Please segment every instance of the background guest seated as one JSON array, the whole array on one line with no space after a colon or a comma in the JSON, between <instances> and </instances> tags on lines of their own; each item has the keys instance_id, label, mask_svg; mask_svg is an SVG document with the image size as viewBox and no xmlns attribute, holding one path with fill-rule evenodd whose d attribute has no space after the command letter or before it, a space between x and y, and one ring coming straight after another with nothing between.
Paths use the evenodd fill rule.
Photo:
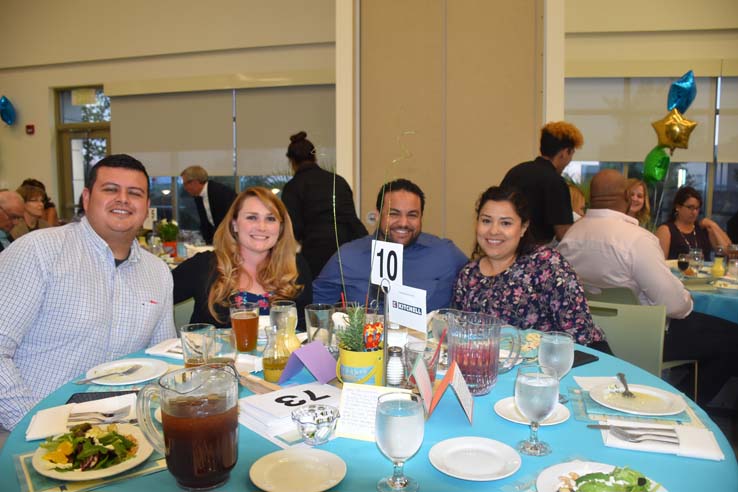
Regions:
<instances>
[{"instance_id":1,"label":"background guest seated","mask_svg":"<svg viewBox=\"0 0 738 492\"><path fill-rule=\"evenodd\" d=\"M663 356L663 361L693 359L699 360L699 399L703 405L711 400L732 375L738 374L738 366L734 363L738 355L738 326L723 319L692 311L693 303L690 294L665 263L657 238L647 230L638 226L636 219L626 214L630 207L625 177L615 170L605 169L595 175L591 183L591 205L585 217L572 226L558 247L561 252L571 264L587 290L620 287L627 287L635 293L642 305L665 305L667 317L672 318L665 334Z\"/></svg>"},{"instance_id":2,"label":"background guest seated","mask_svg":"<svg viewBox=\"0 0 738 492\"><path fill-rule=\"evenodd\" d=\"M23 185L16 190L24 200L25 204L24 215L23 220L19 221L13 228L10 233L11 237L15 240L27 233L40 229L46 228L50 226L43 218L44 212L44 203L46 195L42 188L30 185Z\"/></svg>"},{"instance_id":3,"label":"background guest seated","mask_svg":"<svg viewBox=\"0 0 738 492\"><path fill-rule=\"evenodd\" d=\"M452 241L422 232L422 220L426 196L416 184L406 179L398 179L382 185L377 196L376 207L381 210L376 239L403 245L403 284L426 291L426 306L428 312L449 306L453 284L460 268L466 263L467 258ZM369 284L372 261L372 241L375 235L368 235L340 246L338 253L333 255L314 282L315 302L332 304L340 301L342 292L346 295L346 301L358 302L362 304L376 300L381 301L377 287Z\"/></svg>"},{"instance_id":4,"label":"background guest seated","mask_svg":"<svg viewBox=\"0 0 738 492\"><path fill-rule=\"evenodd\" d=\"M646 183L638 179L632 178L627 180L627 197L629 202L628 215L637 219L640 226L652 231L652 224L651 211L649 199L648 190Z\"/></svg>"},{"instance_id":5,"label":"background guest seated","mask_svg":"<svg viewBox=\"0 0 738 492\"><path fill-rule=\"evenodd\" d=\"M297 244L294 238L291 221L284 205L270 190L260 187L252 187L240 193L229 209L214 235L214 251L200 253L182 263L173 271L175 303L194 297L195 304L191 322L211 323L217 326L230 326L229 304L247 301L259 303L261 314L268 314L270 301L287 299L296 300L299 320L298 326L303 326L304 306L312 302L311 278L308 265L302 256L296 254Z\"/></svg>"},{"instance_id":6,"label":"background guest seated","mask_svg":"<svg viewBox=\"0 0 738 492\"><path fill-rule=\"evenodd\" d=\"M453 294L453 305L460 310L489 313L520 329L535 329L543 331L563 331L572 335L577 343L610 353L609 347L601 330L593 324L583 289L568 262L556 251L544 246L536 246L529 232L530 216L524 196L518 191L492 186L482 194L477 204L476 244L471 261L460 271Z\"/></svg>"},{"instance_id":7,"label":"background guest seated","mask_svg":"<svg viewBox=\"0 0 738 492\"><path fill-rule=\"evenodd\" d=\"M728 236L714 221L708 218L698 219L702 203L702 198L698 191L691 187L685 186L678 189L673 200L671 216L668 221L658 227L655 233L659 240L662 249L667 259L677 259L680 253L689 253L689 249L698 248L702 249L705 260L709 260L713 249L719 246L726 248L730 243Z\"/></svg>"},{"instance_id":8,"label":"background guest seated","mask_svg":"<svg viewBox=\"0 0 738 492\"><path fill-rule=\"evenodd\" d=\"M45 193L44 206L44 213L42 218L51 226L55 226L59 225L59 219L57 209L55 205L49 197L44 184L39 180L31 178L27 178L22 183L22 185L31 185L42 189Z\"/></svg>"}]
</instances>

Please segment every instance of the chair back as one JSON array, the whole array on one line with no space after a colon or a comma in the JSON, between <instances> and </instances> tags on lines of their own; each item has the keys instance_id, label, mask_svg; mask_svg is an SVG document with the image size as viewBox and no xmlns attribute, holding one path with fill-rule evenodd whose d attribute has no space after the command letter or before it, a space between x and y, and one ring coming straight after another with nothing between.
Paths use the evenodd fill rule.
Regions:
<instances>
[{"instance_id":1,"label":"chair back","mask_svg":"<svg viewBox=\"0 0 738 492\"><path fill-rule=\"evenodd\" d=\"M190 298L174 305L174 322L178 338L180 334L179 330L181 326L190 323L191 316L194 310L194 298Z\"/></svg>"},{"instance_id":2,"label":"chair back","mask_svg":"<svg viewBox=\"0 0 738 492\"><path fill-rule=\"evenodd\" d=\"M635 305L641 304L634 292L628 288L624 287L619 287L615 288L609 288L601 289L600 293L593 293L585 290L585 296L590 301L595 301L620 304Z\"/></svg>"},{"instance_id":3,"label":"chair back","mask_svg":"<svg viewBox=\"0 0 738 492\"><path fill-rule=\"evenodd\" d=\"M589 305L593 320L604 332L610 346L617 357L632 363L661 378L664 334L666 318L665 306L632 305L594 301L590 301Z\"/></svg>"}]
</instances>

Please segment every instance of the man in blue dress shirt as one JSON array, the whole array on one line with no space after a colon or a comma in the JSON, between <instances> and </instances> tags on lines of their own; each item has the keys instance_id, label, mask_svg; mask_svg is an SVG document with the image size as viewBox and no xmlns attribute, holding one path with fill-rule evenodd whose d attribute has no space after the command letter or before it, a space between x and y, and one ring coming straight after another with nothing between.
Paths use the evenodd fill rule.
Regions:
<instances>
[{"instance_id":1,"label":"man in blue dress shirt","mask_svg":"<svg viewBox=\"0 0 738 492\"><path fill-rule=\"evenodd\" d=\"M459 271L468 259L452 241L422 232L422 218L426 197L417 185L405 179L398 179L384 185L380 190L377 199L377 210L381 210L377 239L402 244L404 248L403 257L403 284L426 290L427 311L449 306L454 283ZM338 252L332 256L313 283L313 302L333 304L341 300L341 273L338 259L340 254L346 297L346 301L366 302L368 294L369 302L377 298L377 287L369 284L371 268L371 243L375 236L369 235L342 245Z\"/></svg>"},{"instance_id":2,"label":"man in blue dress shirt","mask_svg":"<svg viewBox=\"0 0 738 492\"><path fill-rule=\"evenodd\" d=\"M32 232L13 242L0 256L0 307L0 428L11 429L39 401L60 386L97 365L118 359L176 335L173 323L172 292L172 277L165 263L139 246L136 236L148 213L149 201L148 174L140 162L128 155L112 155L101 160L91 171L88 184L83 193L85 217L79 222Z\"/></svg>"}]
</instances>

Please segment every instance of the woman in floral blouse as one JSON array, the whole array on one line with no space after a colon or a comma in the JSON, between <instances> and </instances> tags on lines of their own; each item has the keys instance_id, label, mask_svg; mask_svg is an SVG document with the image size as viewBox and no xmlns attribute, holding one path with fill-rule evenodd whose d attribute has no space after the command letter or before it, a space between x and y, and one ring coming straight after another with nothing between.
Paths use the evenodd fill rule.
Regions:
<instances>
[{"instance_id":1,"label":"woman in floral blouse","mask_svg":"<svg viewBox=\"0 0 738 492\"><path fill-rule=\"evenodd\" d=\"M234 304L239 305L246 301L258 303L262 315L268 314L270 303L275 300L291 299L296 301L298 312L298 328L304 328L304 306L312 302L311 274L306 260L298 253L290 218L284 205L270 190L260 187L250 187L237 196L214 235L214 251L200 253L185 261L173 271L175 304L194 296L195 304L191 321L209 323L219 326L230 326L229 305Z\"/></svg>"},{"instance_id":2,"label":"woman in floral blouse","mask_svg":"<svg viewBox=\"0 0 738 492\"><path fill-rule=\"evenodd\" d=\"M519 192L498 187L491 187L482 194L477 205L476 245L470 262L460 271L454 291L453 302L456 308L466 311L483 312L495 315L507 323L522 329L536 329L542 331L563 331L572 335L576 342L607 352L611 352L601 330L593 323L581 284L571 266L557 251L543 246L536 246L528 231L530 216L525 199Z\"/></svg>"}]
</instances>

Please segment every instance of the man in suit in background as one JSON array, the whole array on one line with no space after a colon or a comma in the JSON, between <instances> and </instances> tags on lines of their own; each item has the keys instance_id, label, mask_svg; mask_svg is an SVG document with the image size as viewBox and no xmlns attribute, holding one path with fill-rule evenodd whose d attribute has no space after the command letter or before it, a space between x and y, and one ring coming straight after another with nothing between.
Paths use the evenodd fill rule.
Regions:
<instances>
[{"instance_id":1,"label":"man in suit in background","mask_svg":"<svg viewBox=\"0 0 738 492\"><path fill-rule=\"evenodd\" d=\"M25 208L23 199L16 191L0 190L0 252L9 245L12 240L9 234L10 230L20 221L24 219L24 212Z\"/></svg>"},{"instance_id":2,"label":"man in suit in background","mask_svg":"<svg viewBox=\"0 0 738 492\"><path fill-rule=\"evenodd\" d=\"M236 193L232 188L209 179L207 171L202 166L189 166L181 174L184 189L195 199L200 223L200 230L207 244L212 244L213 236L217 228L236 197Z\"/></svg>"}]
</instances>

